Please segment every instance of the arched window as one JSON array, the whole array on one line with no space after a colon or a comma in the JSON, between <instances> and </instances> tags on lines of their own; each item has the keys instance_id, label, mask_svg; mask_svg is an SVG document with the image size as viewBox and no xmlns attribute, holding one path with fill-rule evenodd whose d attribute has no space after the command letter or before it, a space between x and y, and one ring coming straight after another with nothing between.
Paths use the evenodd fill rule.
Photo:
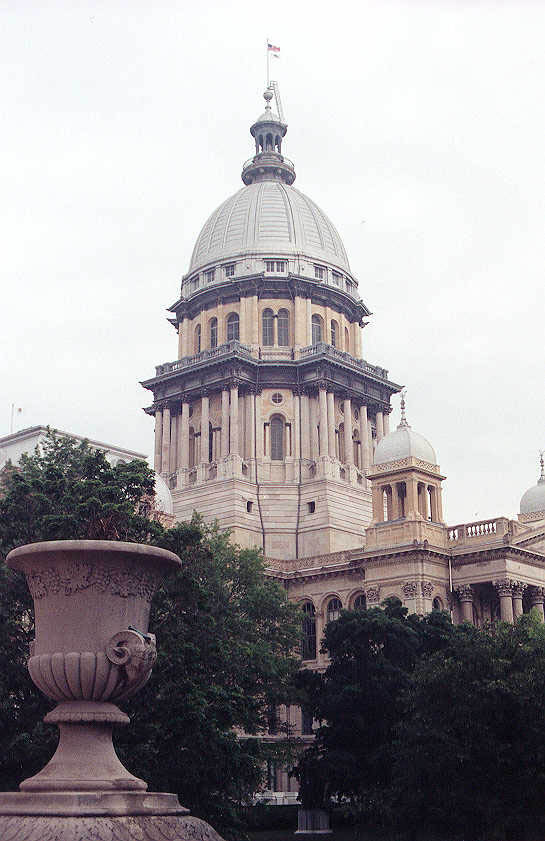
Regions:
<instances>
[{"instance_id":1,"label":"arched window","mask_svg":"<svg viewBox=\"0 0 545 841\"><path fill-rule=\"evenodd\" d=\"M217 318L211 318L209 325L209 345L211 349L217 348L217 343L218 325Z\"/></svg>"},{"instance_id":2,"label":"arched window","mask_svg":"<svg viewBox=\"0 0 545 841\"><path fill-rule=\"evenodd\" d=\"M239 340L239 317L237 313L231 313L227 319L227 341Z\"/></svg>"},{"instance_id":3,"label":"arched window","mask_svg":"<svg viewBox=\"0 0 545 841\"><path fill-rule=\"evenodd\" d=\"M302 605L303 614L302 627L302 660L316 659L316 622L314 605L309 600Z\"/></svg>"},{"instance_id":4,"label":"arched window","mask_svg":"<svg viewBox=\"0 0 545 841\"><path fill-rule=\"evenodd\" d=\"M284 460L284 423L283 418L278 415L276 415L271 418L270 425L270 454L271 460Z\"/></svg>"},{"instance_id":5,"label":"arched window","mask_svg":"<svg viewBox=\"0 0 545 841\"><path fill-rule=\"evenodd\" d=\"M432 602L432 606L434 610L441 610L443 609L443 605L441 599L437 597L435 597Z\"/></svg>"},{"instance_id":6,"label":"arched window","mask_svg":"<svg viewBox=\"0 0 545 841\"><path fill-rule=\"evenodd\" d=\"M272 151L273 149L273 135L271 134L267 134L266 137L266 151Z\"/></svg>"},{"instance_id":7,"label":"arched window","mask_svg":"<svg viewBox=\"0 0 545 841\"><path fill-rule=\"evenodd\" d=\"M262 342L263 346L274 346L274 316L271 309L267 309L263 311L262 318Z\"/></svg>"},{"instance_id":8,"label":"arched window","mask_svg":"<svg viewBox=\"0 0 545 841\"><path fill-rule=\"evenodd\" d=\"M358 430L354 430L353 435L353 460L356 467L360 467L360 457L359 459L360 452L360 448L359 435L357 431Z\"/></svg>"},{"instance_id":9,"label":"arched window","mask_svg":"<svg viewBox=\"0 0 545 841\"><path fill-rule=\"evenodd\" d=\"M345 442L344 427L344 423L340 423L338 430L338 446L339 452L338 456L339 460L344 463L345 459Z\"/></svg>"},{"instance_id":10,"label":"arched window","mask_svg":"<svg viewBox=\"0 0 545 841\"><path fill-rule=\"evenodd\" d=\"M360 594L354 599L353 606L353 610L366 610L367 606L366 605L366 598L364 594Z\"/></svg>"},{"instance_id":11,"label":"arched window","mask_svg":"<svg viewBox=\"0 0 545 841\"><path fill-rule=\"evenodd\" d=\"M322 318L318 315L312 315L312 346L322 341Z\"/></svg>"},{"instance_id":12,"label":"arched window","mask_svg":"<svg viewBox=\"0 0 545 841\"><path fill-rule=\"evenodd\" d=\"M350 346L349 333L348 328L345 327L344 332L344 351L346 352L350 352Z\"/></svg>"},{"instance_id":13,"label":"arched window","mask_svg":"<svg viewBox=\"0 0 545 841\"><path fill-rule=\"evenodd\" d=\"M331 345L336 348L338 345L339 334L338 333L338 324L335 320L331 320Z\"/></svg>"},{"instance_id":14,"label":"arched window","mask_svg":"<svg viewBox=\"0 0 545 841\"><path fill-rule=\"evenodd\" d=\"M195 459L195 432L193 426L189 426L189 468L194 467L196 462Z\"/></svg>"},{"instance_id":15,"label":"arched window","mask_svg":"<svg viewBox=\"0 0 545 841\"><path fill-rule=\"evenodd\" d=\"M329 600L327 607L327 622L334 621L339 618L342 605L341 601L337 598L333 598Z\"/></svg>"},{"instance_id":16,"label":"arched window","mask_svg":"<svg viewBox=\"0 0 545 841\"><path fill-rule=\"evenodd\" d=\"M194 333L194 354L200 353L201 349L201 328L200 324L196 326Z\"/></svg>"},{"instance_id":17,"label":"arched window","mask_svg":"<svg viewBox=\"0 0 545 841\"><path fill-rule=\"evenodd\" d=\"M277 340L279 346L289 346L289 313L285 308L278 311L277 326Z\"/></svg>"}]
</instances>

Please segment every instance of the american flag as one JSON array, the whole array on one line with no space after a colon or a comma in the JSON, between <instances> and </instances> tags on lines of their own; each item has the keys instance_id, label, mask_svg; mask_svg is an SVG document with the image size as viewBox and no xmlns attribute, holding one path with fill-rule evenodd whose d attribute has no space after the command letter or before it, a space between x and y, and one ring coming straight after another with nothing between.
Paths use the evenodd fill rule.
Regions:
<instances>
[{"instance_id":1,"label":"american flag","mask_svg":"<svg viewBox=\"0 0 545 841\"><path fill-rule=\"evenodd\" d=\"M278 54L280 53L280 47L274 45L268 42L267 47L268 45L268 50L269 52L273 52L279 58Z\"/></svg>"}]
</instances>

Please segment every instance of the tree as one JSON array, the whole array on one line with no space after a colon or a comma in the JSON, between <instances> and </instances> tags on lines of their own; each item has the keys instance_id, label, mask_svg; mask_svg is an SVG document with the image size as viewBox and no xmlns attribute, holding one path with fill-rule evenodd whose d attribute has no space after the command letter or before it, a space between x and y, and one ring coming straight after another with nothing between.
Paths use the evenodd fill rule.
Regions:
<instances>
[{"instance_id":1,"label":"tree","mask_svg":"<svg viewBox=\"0 0 545 841\"><path fill-rule=\"evenodd\" d=\"M299 689L306 703L312 707L314 717L322 722L313 745L302 757L298 767L303 804L310 808L327 806L333 799L345 803L358 821L371 820L384 823L388 821L398 744L398 729L405 712L405 698L411 682L411 675L419 658L445 648L453 630L448 615L436 611L423 620L416 616L410 616L398 598L386 599L381 608L341 612L340 618L326 625L323 646L332 660L322 677L303 672L299 678Z\"/></svg>"},{"instance_id":2,"label":"tree","mask_svg":"<svg viewBox=\"0 0 545 841\"><path fill-rule=\"evenodd\" d=\"M545 797L545 723L543 717L543 687L545 683L545 626L532 614L521 617L515 625L505 623L481 629L465 624L454 629L447 646L441 652L419 660L405 702L405 717L400 727L394 777L393 805L401 821L418 837L423 826L478 839L505 838L521 839L543 817Z\"/></svg>"},{"instance_id":3,"label":"tree","mask_svg":"<svg viewBox=\"0 0 545 841\"><path fill-rule=\"evenodd\" d=\"M265 727L268 707L285 701L298 661L293 655L298 637L299 623L296 607L288 603L283 590L264 574L261 554L233 546L226 535L196 519L167 530L144 515L142 501L153 492L154 474L145 463L137 461L111 468L102 452L50 433L42 451L22 459L19 469L8 474L0 504L0 551L4 556L14 546L39 540L70 538L110 538L153 543L178 553L183 568L163 583L153 604L150 626L158 639L158 660L149 684L127 705L133 724L118 731L116 741L123 760L133 773L146 779L154 790L177 791L182 803L223 830L234 824L236 804L246 801L259 784L266 750L256 738L237 738L236 733L257 734ZM0 576L0 729L11 736L0 761L0 784L9 789L44 765L54 749L55 732L40 723L48 706L29 680L25 666L29 640L33 637L32 603L23 579L3 566Z\"/></svg>"}]
</instances>

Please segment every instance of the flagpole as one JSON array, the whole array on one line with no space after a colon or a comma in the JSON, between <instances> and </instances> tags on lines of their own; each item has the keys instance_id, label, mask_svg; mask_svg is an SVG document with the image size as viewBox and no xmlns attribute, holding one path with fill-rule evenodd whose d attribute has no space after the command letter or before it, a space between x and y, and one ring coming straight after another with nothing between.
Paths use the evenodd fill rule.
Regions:
<instances>
[{"instance_id":1,"label":"flagpole","mask_svg":"<svg viewBox=\"0 0 545 841\"><path fill-rule=\"evenodd\" d=\"M267 36L266 50L266 54L267 60L266 59L267 77L267 88L269 88L269 83L270 85L269 79L270 75L269 62L269 40Z\"/></svg>"}]
</instances>

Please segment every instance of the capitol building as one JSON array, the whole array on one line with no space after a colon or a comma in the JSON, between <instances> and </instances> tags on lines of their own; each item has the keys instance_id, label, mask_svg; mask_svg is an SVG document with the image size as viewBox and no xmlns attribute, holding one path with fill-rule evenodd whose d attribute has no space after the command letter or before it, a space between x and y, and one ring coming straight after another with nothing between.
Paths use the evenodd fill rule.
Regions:
<instances>
[{"instance_id":1,"label":"capitol building","mask_svg":"<svg viewBox=\"0 0 545 841\"><path fill-rule=\"evenodd\" d=\"M169 320L177 334L177 358L157 365L154 376L141 383L154 397L146 412L155 418L155 468L171 489L173 513L177 520L188 520L195 511L229 529L236 544L263 549L268 574L281 581L289 596L303 607L303 658L309 668L325 668L325 659L319 650L323 626L343 609L376 605L391 594L399 597L411 612L426 613L435 608L452 610L453 620L480 624L498 617L509 621L535 606L542 615L545 593L545 474L522 496L519 517L449 525L443 520L442 475L433 445L410 426L402 399L402 419L396 429L390 427L391 397L403 388L382 364L365 360L365 328L370 311L362 299L340 235L324 211L295 186L295 166L283 153L287 124L272 108L273 89L266 89L264 111L250 127L255 153L242 167L242 187L214 210L199 234ZM302 716L295 723L301 734L313 732Z\"/></svg>"}]
</instances>

